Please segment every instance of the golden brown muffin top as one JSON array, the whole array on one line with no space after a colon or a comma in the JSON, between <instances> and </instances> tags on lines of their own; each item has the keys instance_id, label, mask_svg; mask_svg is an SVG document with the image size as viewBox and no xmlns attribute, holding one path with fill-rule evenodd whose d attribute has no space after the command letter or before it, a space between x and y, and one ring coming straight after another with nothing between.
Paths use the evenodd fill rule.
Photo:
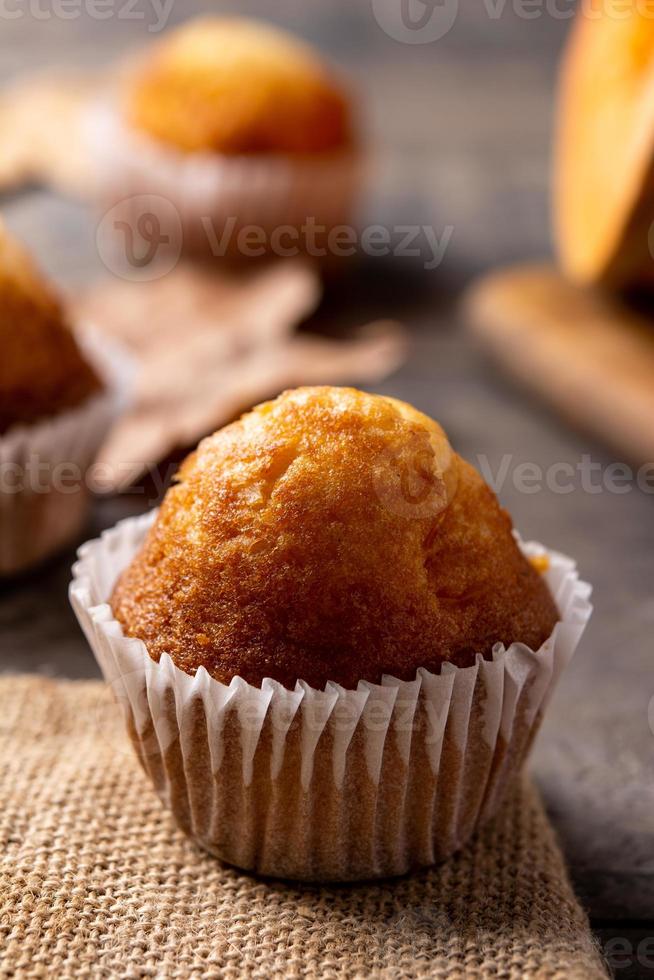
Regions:
<instances>
[{"instance_id":1,"label":"golden brown muffin top","mask_svg":"<svg viewBox=\"0 0 654 980\"><path fill-rule=\"evenodd\" d=\"M28 424L77 406L102 387L97 375L84 359L68 326L59 300L43 280L26 252L9 234L0 221L0 435L19 423Z\"/></svg>"},{"instance_id":2,"label":"golden brown muffin top","mask_svg":"<svg viewBox=\"0 0 654 980\"><path fill-rule=\"evenodd\" d=\"M347 96L310 47L282 31L255 21L214 17L193 20L164 39L144 60L125 90L125 114L131 126L185 152L215 151L227 154L315 154L340 149L350 144L350 122Z\"/></svg>"},{"instance_id":3,"label":"golden brown muffin top","mask_svg":"<svg viewBox=\"0 0 654 980\"><path fill-rule=\"evenodd\" d=\"M521 641L537 649L553 630L558 614L544 581L516 546L509 517L476 471L453 452L441 427L403 402L345 388L319 387L289 391L204 440L183 465L139 554L119 579L110 603L128 635L143 639L153 660L167 652L178 667L192 675L201 665L225 684L237 675L258 686L268 676L291 688L299 678L320 689L330 680L354 689L360 679L379 682L384 673L412 680L420 666L436 671L445 660L461 666L473 663L477 652L489 656L495 643Z\"/></svg>"}]
</instances>

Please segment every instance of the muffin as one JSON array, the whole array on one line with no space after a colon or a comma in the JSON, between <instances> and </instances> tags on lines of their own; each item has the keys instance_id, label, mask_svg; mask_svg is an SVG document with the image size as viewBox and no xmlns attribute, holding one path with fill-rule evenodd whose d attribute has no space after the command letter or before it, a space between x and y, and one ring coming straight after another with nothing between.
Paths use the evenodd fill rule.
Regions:
<instances>
[{"instance_id":1,"label":"muffin","mask_svg":"<svg viewBox=\"0 0 654 980\"><path fill-rule=\"evenodd\" d=\"M321 227L324 238L330 228L348 221L356 180L356 153L350 100L342 85L311 48L287 33L260 22L231 18L207 17L189 22L156 44L126 75L111 104L95 109L89 123L89 136L101 183L110 202L141 195L160 196L166 200L160 218L165 222L171 203L179 214L185 247L250 255L244 229L260 228L267 253L276 249L270 238L279 228L290 226L300 239L302 226L308 220ZM257 239L256 255L262 247Z\"/></svg>"},{"instance_id":2,"label":"muffin","mask_svg":"<svg viewBox=\"0 0 654 980\"><path fill-rule=\"evenodd\" d=\"M0 449L3 478L0 499L0 574L22 570L56 550L77 535L86 512L87 496L83 478L114 413L115 394L109 390L98 367L80 350L59 298L38 272L27 253L0 223Z\"/></svg>"},{"instance_id":3,"label":"muffin","mask_svg":"<svg viewBox=\"0 0 654 980\"><path fill-rule=\"evenodd\" d=\"M412 681L421 666L436 673L447 660L460 667L473 665L477 652L489 657L496 642L508 644L518 639L537 649L552 632L559 615L543 579L518 549L508 516L477 472L453 452L441 427L406 404L348 389L316 388L289 392L207 438L185 462L139 555L120 578L111 600L113 612L127 634L142 639L155 660L166 651L179 668L193 675L201 665L217 680L228 685L235 675L258 687L267 676L290 688L300 679L321 690L330 681L354 690L361 679L378 685L385 674ZM398 504L408 505L408 514L398 514Z\"/></svg>"},{"instance_id":4,"label":"muffin","mask_svg":"<svg viewBox=\"0 0 654 980\"><path fill-rule=\"evenodd\" d=\"M213 152L231 154L313 155L332 152L351 147L352 139L348 102L345 93L309 47L281 31L258 22L234 19L206 18L191 22L170 36L142 65L126 94L125 112L128 123L139 131L182 152Z\"/></svg>"},{"instance_id":5,"label":"muffin","mask_svg":"<svg viewBox=\"0 0 654 980\"><path fill-rule=\"evenodd\" d=\"M41 420L78 407L103 388L96 371L83 356L67 322L59 299L37 271L28 255L0 223L0 345L3 353L0 362L0 437L15 425L31 425Z\"/></svg>"},{"instance_id":6,"label":"muffin","mask_svg":"<svg viewBox=\"0 0 654 980\"><path fill-rule=\"evenodd\" d=\"M349 389L307 388L285 393L205 440L183 465L156 516L125 524L81 550L71 590L72 601L107 678L122 700L139 758L181 826L208 850L241 867L284 877L347 880L400 873L447 857L494 811L526 755L553 684L576 644L590 611L587 586L579 583L571 560L517 543L509 517L476 471L453 451L441 426L402 402Z\"/></svg>"}]
</instances>

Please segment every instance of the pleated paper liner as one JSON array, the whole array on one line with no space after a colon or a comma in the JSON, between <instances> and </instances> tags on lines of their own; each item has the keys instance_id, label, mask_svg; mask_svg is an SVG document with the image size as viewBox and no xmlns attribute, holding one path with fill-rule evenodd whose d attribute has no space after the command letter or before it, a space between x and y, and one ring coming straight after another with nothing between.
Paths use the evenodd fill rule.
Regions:
<instances>
[{"instance_id":1,"label":"pleated paper liner","mask_svg":"<svg viewBox=\"0 0 654 980\"><path fill-rule=\"evenodd\" d=\"M329 231L338 226L350 226L362 176L362 163L359 151L352 149L311 157L292 158L268 154L232 156L209 152L184 153L162 145L122 124L117 108L108 103L94 105L85 118L85 140L94 170L94 183L103 207L111 208L114 219L136 229L145 214L157 221L159 230L186 251L236 258L256 257L262 254L288 254L288 248L299 246L292 254L305 254L309 234L302 231L308 220L319 236L321 249ZM239 236L255 228L262 238L248 243Z\"/></svg>"},{"instance_id":2,"label":"pleated paper liner","mask_svg":"<svg viewBox=\"0 0 654 980\"><path fill-rule=\"evenodd\" d=\"M21 572L47 558L75 539L82 529L87 515L90 494L86 474L111 426L127 405L132 375L132 361L120 347L94 331L87 330L78 338L87 356L103 381L104 389L79 406L33 424L13 426L0 440L0 575L5 576Z\"/></svg>"},{"instance_id":3,"label":"pleated paper liner","mask_svg":"<svg viewBox=\"0 0 654 980\"><path fill-rule=\"evenodd\" d=\"M141 640L125 637L107 602L115 580L137 552L155 514L122 522L80 550L70 590L72 604L105 677L125 711L129 733L140 760L164 804L171 809L180 826L204 848L229 863L267 875L308 880L352 880L396 875L443 860L462 846L476 828L494 814L526 756L553 688L575 649L591 613L589 586L579 580L574 561L534 543L522 546L528 555L546 554L550 565L545 577L562 615L552 634L537 652L517 642L506 649L498 643L490 660L478 656L474 666L461 669L445 663L438 675L421 668L411 683L384 676L381 686L361 681L355 691L330 683L320 692L299 681L293 692L268 679L258 689L236 676L228 686L212 679L202 667L193 678L177 668L166 654L155 664Z\"/></svg>"}]
</instances>

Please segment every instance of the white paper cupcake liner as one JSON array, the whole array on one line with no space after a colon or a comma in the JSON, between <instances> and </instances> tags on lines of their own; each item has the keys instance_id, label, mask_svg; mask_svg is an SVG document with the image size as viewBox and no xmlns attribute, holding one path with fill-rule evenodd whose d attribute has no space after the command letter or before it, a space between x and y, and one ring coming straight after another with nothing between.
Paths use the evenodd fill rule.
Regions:
<instances>
[{"instance_id":1,"label":"white paper cupcake liner","mask_svg":"<svg viewBox=\"0 0 654 980\"><path fill-rule=\"evenodd\" d=\"M78 337L79 343L104 384L104 389L79 406L33 424L13 426L0 440L0 576L18 573L43 560L74 540L82 529L88 511L89 489L84 478L112 423L125 408L132 375L132 360L116 345L93 331L88 330Z\"/></svg>"},{"instance_id":2,"label":"white paper cupcake liner","mask_svg":"<svg viewBox=\"0 0 654 980\"><path fill-rule=\"evenodd\" d=\"M162 145L124 125L114 106L105 104L93 106L85 121L85 138L94 168L96 191L105 207L111 207L113 216L136 230L144 209L158 220L158 227L167 237L180 235L180 248L234 258L256 256L263 246L267 253L285 253L293 244L285 237L275 249L275 235L281 228L302 229L307 222L326 231L320 233L320 250L329 229L351 224L363 168L358 150L347 150L315 157L292 158L273 155L225 155L207 152L184 153ZM265 243L242 244L238 233L251 228L260 229ZM303 246L308 236L299 235L296 244Z\"/></svg>"},{"instance_id":3,"label":"white paper cupcake liner","mask_svg":"<svg viewBox=\"0 0 654 980\"><path fill-rule=\"evenodd\" d=\"M229 863L267 875L312 880L351 880L395 875L442 860L459 848L476 828L496 811L510 782L524 760L556 682L575 649L591 613L589 585L579 580L574 561L535 544L521 545L527 555L546 554L550 560L546 580L560 610L561 620L538 652L516 642L507 649L498 644L490 661L478 656L474 666L461 669L445 663L439 675L420 668L410 683L385 676L380 686L362 681L354 691L329 683L321 692L300 681L292 691L267 678L258 689L237 676L228 686L212 679L202 667L193 678L177 668L166 654L155 664L141 640L125 637L108 604L114 581L135 555L156 514L126 520L80 549L70 589L71 602L105 677L125 711L129 732L143 767L181 827L203 847Z\"/></svg>"}]
</instances>

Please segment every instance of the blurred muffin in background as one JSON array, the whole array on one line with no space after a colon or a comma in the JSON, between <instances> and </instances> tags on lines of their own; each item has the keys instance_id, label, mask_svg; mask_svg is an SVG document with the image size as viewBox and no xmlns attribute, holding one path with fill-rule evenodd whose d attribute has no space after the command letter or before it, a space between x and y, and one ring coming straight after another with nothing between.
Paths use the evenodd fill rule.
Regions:
<instances>
[{"instance_id":1,"label":"blurred muffin in background","mask_svg":"<svg viewBox=\"0 0 654 980\"><path fill-rule=\"evenodd\" d=\"M185 152L209 151L230 154L312 154L336 151L351 144L349 108L344 92L310 49L301 42L269 26L242 20L205 19L192 22L165 41L140 67L126 96L125 111L131 126Z\"/></svg>"},{"instance_id":2,"label":"blurred muffin in background","mask_svg":"<svg viewBox=\"0 0 654 980\"><path fill-rule=\"evenodd\" d=\"M85 517L88 499L85 476L118 407L119 397L105 377L99 345L94 354L83 352L74 336L58 296L40 274L27 253L0 222L0 446L2 481L0 485L0 575L22 570L47 556L76 537Z\"/></svg>"},{"instance_id":3,"label":"blurred muffin in background","mask_svg":"<svg viewBox=\"0 0 654 980\"><path fill-rule=\"evenodd\" d=\"M307 235L301 230L308 221L312 226L311 243L337 225L349 223L358 180L358 155L349 97L339 80L308 45L269 25L250 20L210 17L189 22L148 51L128 73L110 103L95 107L89 119L88 133L105 204L145 194L165 199L161 215L154 200L125 202L126 217L135 225L144 208L165 224L172 206L178 212L184 247L244 257L307 251ZM276 248L275 239L282 229L286 240Z\"/></svg>"},{"instance_id":4,"label":"blurred muffin in background","mask_svg":"<svg viewBox=\"0 0 654 980\"><path fill-rule=\"evenodd\" d=\"M0 223L0 345L2 352L0 363L0 435L6 434L13 426L34 423L78 406L102 389L102 384L95 370L82 354L66 320L60 300L40 275L28 255Z\"/></svg>"}]
</instances>

